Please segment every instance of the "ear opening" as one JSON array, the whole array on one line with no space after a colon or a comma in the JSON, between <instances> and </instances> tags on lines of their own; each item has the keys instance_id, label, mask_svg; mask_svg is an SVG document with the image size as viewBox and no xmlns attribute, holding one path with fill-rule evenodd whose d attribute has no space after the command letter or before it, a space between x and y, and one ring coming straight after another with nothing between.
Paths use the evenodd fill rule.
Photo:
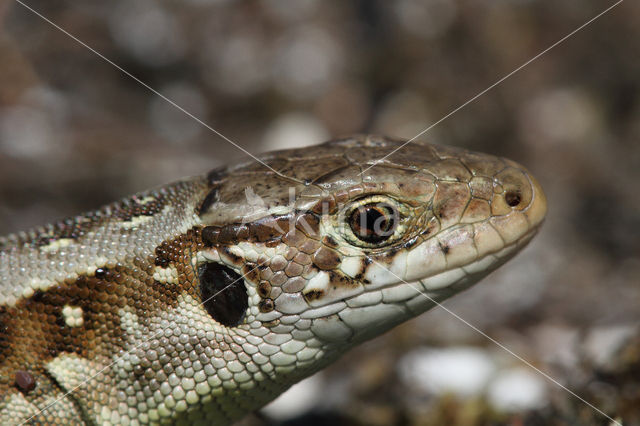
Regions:
<instances>
[{"instance_id":1,"label":"ear opening","mask_svg":"<svg viewBox=\"0 0 640 426\"><path fill-rule=\"evenodd\" d=\"M248 308L248 295L243 277L229 267L216 262L205 262L198 267L199 284L201 299L205 309L213 319L223 325L230 327L237 326L243 322Z\"/></svg>"}]
</instances>

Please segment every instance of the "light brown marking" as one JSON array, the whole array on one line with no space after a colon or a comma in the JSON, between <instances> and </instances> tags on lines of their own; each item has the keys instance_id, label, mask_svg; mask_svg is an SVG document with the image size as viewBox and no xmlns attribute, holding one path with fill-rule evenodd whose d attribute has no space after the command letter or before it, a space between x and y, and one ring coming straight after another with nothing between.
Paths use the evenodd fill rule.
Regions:
<instances>
[{"instance_id":1,"label":"light brown marking","mask_svg":"<svg viewBox=\"0 0 640 426\"><path fill-rule=\"evenodd\" d=\"M445 182L440 182L434 198L434 212L441 221L443 228L451 224L457 223L462 215L464 209L471 197L470 190L467 184L463 183Z\"/></svg>"},{"instance_id":2,"label":"light brown marking","mask_svg":"<svg viewBox=\"0 0 640 426\"><path fill-rule=\"evenodd\" d=\"M487 201L480 199L475 199L475 198L470 201L465 210L461 219L461 223L473 223L486 218L491 214L491 209L489 204Z\"/></svg>"},{"instance_id":3,"label":"light brown marking","mask_svg":"<svg viewBox=\"0 0 640 426\"><path fill-rule=\"evenodd\" d=\"M302 265L299 264L295 262L289 262L289 263L285 269L285 274L290 277L294 277L299 276L302 274L303 269Z\"/></svg>"},{"instance_id":4,"label":"light brown marking","mask_svg":"<svg viewBox=\"0 0 640 426\"><path fill-rule=\"evenodd\" d=\"M324 270L331 270L337 268L340 264L341 259L337 252L333 250L323 246L316 251L312 256L313 262L319 269Z\"/></svg>"},{"instance_id":5,"label":"light brown marking","mask_svg":"<svg viewBox=\"0 0 640 426\"><path fill-rule=\"evenodd\" d=\"M472 178L469 184L472 194L476 198L480 198L489 201L493 195L493 179L486 177L475 176L477 177Z\"/></svg>"}]
</instances>

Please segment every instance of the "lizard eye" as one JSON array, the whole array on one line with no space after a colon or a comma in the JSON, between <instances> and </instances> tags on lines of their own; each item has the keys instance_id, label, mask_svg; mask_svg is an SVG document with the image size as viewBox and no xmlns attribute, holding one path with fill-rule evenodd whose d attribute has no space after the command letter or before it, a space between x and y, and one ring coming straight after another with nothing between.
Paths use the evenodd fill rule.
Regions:
<instances>
[{"instance_id":1,"label":"lizard eye","mask_svg":"<svg viewBox=\"0 0 640 426\"><path fill-rule=\"evenodd\" d=\"M345 237L356 245L367 247L377 247L382 246L396 239L398 227L400 220L400 214L395 204L380 196L363 199L358 201L346 211L346 219L349 229Z\"/></svg>"}]
</instances>

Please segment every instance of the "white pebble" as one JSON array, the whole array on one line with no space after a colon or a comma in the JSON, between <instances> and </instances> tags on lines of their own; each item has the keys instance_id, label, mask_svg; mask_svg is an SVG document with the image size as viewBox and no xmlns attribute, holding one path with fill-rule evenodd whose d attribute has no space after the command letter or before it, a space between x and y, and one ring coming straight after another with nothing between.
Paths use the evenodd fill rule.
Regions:
<instances>
[{"instance_id":1,"label":"white pebble","mask_svg":"<svg viewBox=\"0 0 640 426\"><path fill-rule=\"evenodd\" d=\"M424 348L413 351L404 356L400 361L399 365L401 378L410 386L427 393L438 394L450 392L465 396L476 395L484 389L495 370L495 366L493 361L486 351L471 347L459 347L443 349L430 349Z\"/></svg>"},{"instance_id":2,"label":"white pebble","mask_svg":"<svg viewBox=\"0 0 640 426\"><path fill-rule=\"evenodd\" d=\"M547 402L547 394L546 385L543 377L532 371L527 370L523 368L515 368L500 373L491 383L488 390L488 398L492 405L501 410L506 411L518 411L534 409L543 407Z\"/></svg>"}]
</instances>

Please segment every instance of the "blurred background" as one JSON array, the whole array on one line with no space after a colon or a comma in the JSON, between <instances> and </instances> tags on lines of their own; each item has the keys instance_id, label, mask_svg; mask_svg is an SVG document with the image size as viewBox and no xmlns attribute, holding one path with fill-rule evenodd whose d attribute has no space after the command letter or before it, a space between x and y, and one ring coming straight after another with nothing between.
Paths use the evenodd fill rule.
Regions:
<instances>
[{"instance_id":1,"label":"blurred background","mask_svg":"<svg viewBox=\"0 0 640 426\"><path fill-rule=\"evenodd\" d=\"M50 1L30 0L30 6L252 153L316 143L353 132L376 132L407 140L606 8L614 2L561 0L406 0L393 1L281 0L242 1L222 0ZM421 139L509 157L527 166L539 178L549 197L549 216L539 236L522 254L473 288L444 305L625 425L640 424L640 25L640 2L627 1L427 133ZM0 1L0 235L89 210L129 194L234 161L247 161L246 155L14 1ZM349 425L605 425L611 422L442 309L435 309L348 353L342 360L244 421L244 426L322 424Z\"/></svg>"}]
</instances>

